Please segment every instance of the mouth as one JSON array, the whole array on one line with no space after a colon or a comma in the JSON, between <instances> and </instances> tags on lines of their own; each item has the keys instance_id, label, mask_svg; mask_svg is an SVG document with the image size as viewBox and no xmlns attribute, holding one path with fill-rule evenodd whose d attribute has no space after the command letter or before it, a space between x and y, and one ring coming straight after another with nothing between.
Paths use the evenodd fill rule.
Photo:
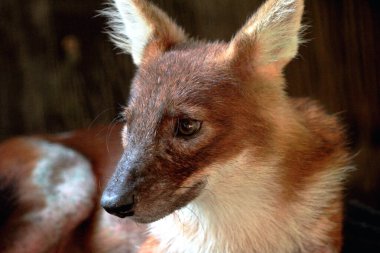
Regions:
<instances>
[{"instance_id":1,"label":"mouth","mask_svg":"<svg viewBox=\"0 0 380 253\"><path fill-rule=\"evenodd\" d=\"M120 218L133 217L134 215L134 211L130 211L126 212L112 213L111 214L116 216Z\"/></svg>"},{"instance_id":2,"label":"mouth","mask_svg":"<svg viewBox=\"0 0 380 253\"><path fill-rule=\"evenodd\" d=\"M140 223L149 223L154 222L167 216L171 214L175 211L181 209L199 196L206 185L206 181L200 181L188 187L177 188L180 190L185 190L179 195L173 194L173 193L168 196L165 196L166 200L158 199L155 202L145 205L141 202L140 204L141 206L137 208L136 212L126 213L124 217L120 217L123 218L129 216L133 221Z\"/></svg>"}]
</instances>

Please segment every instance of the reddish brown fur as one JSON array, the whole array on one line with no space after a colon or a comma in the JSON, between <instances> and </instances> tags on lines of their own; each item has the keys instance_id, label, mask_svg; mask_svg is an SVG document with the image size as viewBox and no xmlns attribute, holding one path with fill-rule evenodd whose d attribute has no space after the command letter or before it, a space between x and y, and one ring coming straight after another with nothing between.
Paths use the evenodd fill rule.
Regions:
<instances>
[{"instance_id":1,"label":"reddish brown fur","mask_svg":"<svg viewBox=\"0 0 380 253\"><path fill-rule=\"evenodd\" d=\"M88 129L78 130L67 134L69 135L45 135L40 137L54 143L60 143L77 151L89 159L93 167L94 172L99 180L100 186L104 186L112 171L112 170L116 165L122 152L122 148L120 139L121 135L120 133L123 126L120 123L107 126L99 126Z\"/></svg>"},{"instance_id":2,"label":"reddish brown fur","mask_svg":"<svg viewBox=\"0 0 380 253\"><path fill-rule=\"evenodd\" d=\"M0 145L0 172L2 177L9 181L14 183L18 192L19 201L25 201L28 203L23 208L19 209L15 215L15 218L22 213L26 213L29 209L39 205L44 202L37 199L30 199L22 194L23 191L34 190L32 189L28 188L32 186L28 184L29 179L34 168L36 164L36 161L40 155L39 150L35 149L33 145L35 139L31 138L15 138L5 142Z\"/></svg>"},{"instance_id":3,"label":"reddish brown fur","mask_svg":"<svg viewBox=\"0 0 380 253\"><path fill-rule=\"evenodd\" d=\"M170 194L195 172L208 166L211 161L223 163L240 152L248 145L265 148L271 136L268 132L270 127L254 107L247 105L245 89L239 84L240 80L235 77L227 64L221 64L211 61L226 49L226 44L218 43L211 44L199 43L181 45L172 49L159 58L146 63L139 71L134 80L126 114L129 133L135 140L139 140L138 145L144 148L146 156L155 155L158 159L144 169L139 170L145 175L143 180L152 180L145 185L153 186L157 178L161 178L161 182L168 182L164 189L156 189L154 193L145 188L138 191L148 194L141 197L148 205L142 204L141 210L150 210L158 194L162 197L165 192ZM191 141L181 140L173 136L176 118L184 116L201 120L210 129L204 133L202 138ZM171 206L165 203L167 210L171 212L188 202L188 197L193 198L193 193L181 200L176 200L175 205ZM126 149L135 149L135 141L128 138ZM147 131L157 135L145 138ZM199 189L195 188L194 193L198 194ZM251 122L261 122L256 124Z\"/></svg>"},{"instance_id":4,"label":"reddish brown fur","mask_svg":"<svg viewBox=\"0 0 380 253\"><path fill-rule=\"evenodd\" d=\"M348 153L343 130L338 122L336 117L327 115L316 102L308 99L293 99L292 103L297 111L300 115L301 124L307 129L307 136L298 136L298 139L294 140L293 145L286 146L285 155L288 159L285 160L284 168L288 168L284 172L283 179L286 184L295 187L289 190L296 192L302 191L313 179L313 174L318 173L324 170L331 170L329 164L333 164L338 168L346 165L349 160Z\"/></svg>"},{"instance_id":5,"label":"reddish brown fur","mask_svg":"<svg viewBox=\"0 0 380 253\"><path fill-rule=\"evenodd\" d=\"M112 172L120 156L121 150L120 133L121 125L112 125L81 130L70 133L59 135L51 135L37 136L33 138L20 138L12 139L0 145L0 174L3 179L11 182L15 186L11 188L17 191L16 208L5 224L0 229L1 240L0 241L0 248L2 252L18 252L13 249L18 240L19 236L25 231L24 227L29 227L32 225L24 221L20 222L20 217L45 206L45 200L40 194L38 189L33 187L29 181L37 162L42 158L38 149L35 144L39 141L42 140L54 143L59 143L76 150L87 157L92 163L94 172L97 176L99 183L98 195ZM85 252L109 252L110 249L120 249L120 241L104 241L104 238L98 238L103 233L107 232L107 228L103 228L104 232L96 227L100 217L99 207L96 209L87 222L72 232L71 238L68 238L56 245L56 252L80 251ZM127 242L124 237L124 243L131 248L136 244L141 242L141 238L145 238L142 234L142 228L138 228L125 222L125 231L120 231L120 233L134 233L139 236L135 239L136 235L131 235L131 242ZM103 241L100 249L99 241ZM92 201L98 202L97 198ZM8 208L3 206L0 208ZM106 153L110 155L103 155ZM103 251L101 249L107 249Z\"/></svg>"},{"instance_id":6,"label":"reddish brown fur","mask_svg":"<svg viewBox=\"0 0 380 253\"><path fill-rule=\"evenodd\" d=\"M19 220L19 218L37 208L43 207L45 202L38 193L35 193L35 188L29 182L33 169L36 165L36 161L40 154L32 145L34 140L30 138L25 139L21 138L17 138L6 141L0 145L0 171L1 177L6 179L8 182L12 182L14 191L17 198L16 208L0 230L0 250L3 251L11 249L14 243L16 243L21 232L28 224L24 221ZM2 206L1 208L9 208L6 206Z\"/></svg>"},{"instance_id":7,"label":"reddish brown fur","mask_svg":"<svg viewBox=\"0 0 380 253\"><path fill-rule=\"evenodd\" d=\"M335 117L327 115L315 102L305 99L290 99L284 90L285 81L282 75L282 68L296 53L297 43L290 48L279 48L282 44L272 50L279 55L277 59L270 59L277 55L264 55L267 40L260 41L260 36L253 39L247 35L253 24L263 19L279 1L270 0L230 43L182 42L185 38L181 30L172 23L168 17L155 7L138 0L135 3L153 30L142 53L142 62L133 81L128 105L124 113L126 121L122 135L124 151L121 147L119 136L122 126L118 124L110 134L97 128L75 132L67 136L39 136L43 140L64 145L83 155L91 162L93 171L101 186L108 180L114 167L115 171L106 189L127 199L127 193L133 192L134 220L145 223L156 221L183 207L201 195L208 182L209 170L214 164L225 165L246 150L252 164L244 164L243 173L250 173L255 176L255 165L262 163L270 163L274 157L278 159L276 175L271 183L279 188L278 201L272 206L277 210L276 217L282 219L281 209L294 204L300 204L321 212L317 217L310 217L312 223L298 227L316 238L305 238L294 247L307 248L310 252L339 251L342 242L341 231L342 209L341 181L344 177L340 170L350 164L343 131ZM28 139L18 139L3 144L0 148L0 172L21 185L24 180L28 179L41 155L28 144ZM122 239L104 243L104 249L96 243L109 227L121 224L116 221L102 231L101 223L104 212L96 208L88 219L91 225L78 232L86 242L82 250L104 252L115 249L122 244ZM334 188L329 191L332 199L321 208L317 201L310 204L305 198L309 197L307 190L326 179L322 174L337 171L341 174L334 179ZM190 118L203 122L200 132L190 138L183 138L176 135L177 121L182 118ZM293 40L297 38L303 6L303 1L290 1L294 15L281 21L279 26L292 22ZM151 238L141 248L142 252L148 252L158 246L158 238ZM73 247L75 240L65 244L56 248ZM37 197L33 204L43 205L44 200ZM28 205L22 206L19 211L24 213L28 211ZM123 225L117 232L126 232L127 225ZM254 30L254 36L264 31ZM17 222L16 216L9 222ZM275 16L283 13L269 13ZM99 200L97 194L93 201ZM20 227L15 227L17 233Z\"/></svg>"}]
</instances>

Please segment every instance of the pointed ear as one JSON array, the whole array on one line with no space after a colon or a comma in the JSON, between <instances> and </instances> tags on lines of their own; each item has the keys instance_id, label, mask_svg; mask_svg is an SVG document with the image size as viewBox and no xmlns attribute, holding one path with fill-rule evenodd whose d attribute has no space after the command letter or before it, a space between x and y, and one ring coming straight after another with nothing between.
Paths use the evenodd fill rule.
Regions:
<instances>
[{"instance_id":1,"label":"pointed ear","mask_svg":"<svg viewBox=\"0 0 380 253\"><path fill-rule=\"evenodd\" d=\"M125 52L131 54L134 62L137 65L161 54L176 44L186 40L186 36L182 29L178 26L162 11L154 5L143 0L111 0L110 7L102 12L109 18L109 25L111 29L110 36L116 46Z\"/></svg>"},{"instance_id":2,"label":"pointed ear","mask_svg":"<svg viewBox=\"0 0 380 253\"><path fill-rule=\"evenodd\" d=\"M301 27L301 22L303 11L303 0L267 0L259 9L248 21L230 42L227 52L228 58L237 64L238 68L244 68L244 72L251 72L258 68L265 67L270 67L269 69L281 72L287 63L297 55L299 40L299 34Z\"/></svg>"}]
</instances>

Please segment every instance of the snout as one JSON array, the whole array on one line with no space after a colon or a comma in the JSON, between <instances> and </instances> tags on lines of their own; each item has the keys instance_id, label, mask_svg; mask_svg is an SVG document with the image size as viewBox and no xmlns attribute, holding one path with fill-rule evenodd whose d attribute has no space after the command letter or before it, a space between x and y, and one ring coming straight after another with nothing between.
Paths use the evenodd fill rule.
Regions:
<instances>
[{"instance_id":1,"label":"snout","mask_svg":"<svg viewBox=\"0 0 380 253\"><path fill-rule=\"evenodd\" d=\"M136 172L139 168L138 166L142 162L138 163L140 155L139 156L135 149L131 149L132 151L128 153L124 153L121 158L118 164L114 173L103 192L100 202L101 206L109 213L116 216L122 218L135 215L137 198L136 197L136 183L137 181Z\"/></svg>"},{"instance_id":2,"label":"snout","mask_svg":"<svg viewBox=\"0 0 380 253\"><path fill-rule=\"evenodd\" d=\"M101 200L101 206L109 213L118 217L123 218L134 215L135 200L134 193L119 194L113 191L108 190L106 189L103 194Z\"/></svg>"},{"instance_id":3,"label":"snout","mask_svg":"<svg viewBox=\"0 0 380 253\"><path fill-rule=\"evenodd\" d=\"M135 221L141 223L150 223L156 221L185 206L192 200L199 195L204 186L204 182L196 183L190 187L180 187L179 182L168 175L167 171L158 167L161 163L148 159L154 156L140 155L131 148L129 151L124 153L106 187L103 192L100 203L103 208L110 214L123 218L128 216Z\"/></svg>"}]
</instances>

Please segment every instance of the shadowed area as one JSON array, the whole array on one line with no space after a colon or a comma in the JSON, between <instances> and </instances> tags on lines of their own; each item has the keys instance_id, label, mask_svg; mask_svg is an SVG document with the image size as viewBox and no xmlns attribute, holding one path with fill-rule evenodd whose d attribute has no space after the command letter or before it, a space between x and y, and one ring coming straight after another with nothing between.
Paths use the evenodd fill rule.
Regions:
<instances>
[{"instance_id":1,"label":"shadowed area","mask_svg":"<svg viewBox=\"0 0 380 253\"><path fill-rule=\"evenodd\" d=\"M17 192L17 187L14 181L1 177L0 178L0 229L5 226L8 220L12 213L16 210L17 206L18 193ZM1 234L1 230L0 230L0 234Z\"/></svg>"}]
</instances>

